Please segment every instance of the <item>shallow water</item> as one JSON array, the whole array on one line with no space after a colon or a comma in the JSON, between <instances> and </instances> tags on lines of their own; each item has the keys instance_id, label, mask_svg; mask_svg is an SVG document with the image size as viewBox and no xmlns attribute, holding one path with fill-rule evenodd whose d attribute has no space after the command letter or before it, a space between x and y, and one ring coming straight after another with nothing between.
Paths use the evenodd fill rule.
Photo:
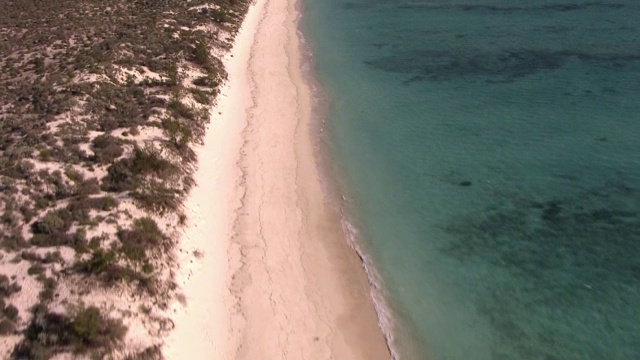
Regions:
<instances>
[{"instance_id":1,"label":"shallow water","mask_svg":"<svg viewBox=\"0 0 640 360\"><path fill-rule=\"evenodd\" d=\"M332 157L340 190L347 195L350 220L359 228L359 240L374 262L395 322L393 346L404 359L640 359L640 43L639 39L640 3L633 1L602 2L582 1L490 1L326 0L322 2L304 1L303 29L312 50L315 73L327 96L328 113L324 142Z\"/></svg>"}]
</instances>

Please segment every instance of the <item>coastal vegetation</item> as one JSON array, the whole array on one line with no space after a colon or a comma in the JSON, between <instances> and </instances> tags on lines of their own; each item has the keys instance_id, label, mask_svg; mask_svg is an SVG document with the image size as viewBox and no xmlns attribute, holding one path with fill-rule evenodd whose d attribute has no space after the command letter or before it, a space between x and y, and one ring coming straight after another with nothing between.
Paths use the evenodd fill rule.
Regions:
<instances>
[{"instance_id":1,"label":"coastal vegetation","mask_svg":"<svg viewBox=\"0 0 640 360\"><path fill-rule=\"evenodd\" d=\"M99 358L160 359L161 336L170 326L164 311L177 290L173 277L173 250L177 242L177 227L186 222L181 203L194 185L193 174L196 158L193 146L202 142L214 99L226 77L220 58L229 48L250 3L246 0L172 0L158 1L64 0L49 2L24 0L0 2L0 336L6 337L0 356L24 359L46 359L65 353ZM127 329L130 325L150 335L146 342L130 347ZM131 310L131 304L137 304L146 311Z\"/></svg>"}]
</instances>

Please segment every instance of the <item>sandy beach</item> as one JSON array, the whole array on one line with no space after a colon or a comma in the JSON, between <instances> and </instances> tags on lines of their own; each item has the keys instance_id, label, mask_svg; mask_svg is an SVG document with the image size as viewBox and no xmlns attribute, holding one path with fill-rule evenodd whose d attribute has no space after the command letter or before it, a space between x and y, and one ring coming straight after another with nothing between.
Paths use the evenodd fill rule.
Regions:
<instances>
[{"instance_id":1,"label":"sandy beach","mask_svg":"<svg viewBox=\"0 0 640 360\"><path fill-rule=\"evenodd\" d=\"M346 241L338 212L328 203L322 188L314 157L310 127L311 94L302 74L297 24L299 16L295 0L259 0L250 10L235 43L233 51L224 58L229 79L220 96L203 146L199 150L199 168L196 178L198 184L187 202L189 221L181 242L178 282L184 293L184 301L173 306L171 315L175 322L175 329L166 341L164 352L169 359L389 359L390 355L378 325L366 277L359 258Z\"/></svg>"}]
</instances>

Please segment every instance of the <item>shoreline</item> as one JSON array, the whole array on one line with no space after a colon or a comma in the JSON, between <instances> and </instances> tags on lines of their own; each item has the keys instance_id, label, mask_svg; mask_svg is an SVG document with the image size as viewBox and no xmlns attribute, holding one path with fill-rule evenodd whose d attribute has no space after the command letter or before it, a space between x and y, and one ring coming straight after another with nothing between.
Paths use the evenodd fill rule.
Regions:
<instances>
[{"instance_id":1,"label":"shoreline","mask_svg":"<svg viewBox=\"0 0 640 360\"><path fill-rule=\"evenodd\" d=\"M295 0L277 2L273 0L257 4L264 7L264 16L259 24L249 63L249 80L252 85L252 106L248 114L250 120L245 132L245 145L240 163L246 192L236 225L237 235L232 241L238 245L237 251L243 254L243 265L233 274L237 280L232 287L240 305L243 322L237 357L242 359L291 357L300 358L340 358L389 359L389 353L378 325L365 274L357 254L349 247L342 229L339 215L329 205L321 184L311 137L311 91L302 74L302 57L298 32L299 10ZM276 327L265 330L265 324L272 324Z\"/></svg>"},{"instance_id":2,"label":"shoreline","mask_svg":"<svg viewBox=\"0 0 640 360\"><path fill-rule=\"evenodd\" d=\"M297 0L259 0L251 6L231 51L223 60L230 78L217 99L203 146L198 149L199 160L195 186L186 204L189 216L189 223L180 242L178 284L184 292L184 302L172 305L175 330L168 336L164 349L167 359L189 358L252 359L260 358L323 359L390 359L390 353L378 322L367 277L360 256L348 241L342 221L342 214L330 201L322 183L313 135L311 88L303 73L303 59L298 27L301 11Z\"/></svg>"},{"instance_id":3,"label":"shoreline","mask_svg":"<svg viewBox=\"0 0 640 360\"><path fill-rule=\"evenodd\" d=\"M313 50L305 37L301 20L297 26L300 39L300 49L302 60L302 74L312 96L310 128L314 156L321 183L329 204L340 216L340 225L344 234L345 240L358 257L369 286L370 296L378 320L378 324L386 343L391 359L395 360L401 358L395 345L395 330L396 325L392 307L385 293L383 280L377 270L371 256L367 250L367 246L361 237L355 210L352 206L348 188L343 179L346 175L340 165L332 161L337 155L332 148L334 140L329 137L326 121L330 115L329 106L330 100L321 83L312 70L314 58ZM295 6L302 19L304 12L304 4L299 0Z\"/></svg>"}]
</instances>

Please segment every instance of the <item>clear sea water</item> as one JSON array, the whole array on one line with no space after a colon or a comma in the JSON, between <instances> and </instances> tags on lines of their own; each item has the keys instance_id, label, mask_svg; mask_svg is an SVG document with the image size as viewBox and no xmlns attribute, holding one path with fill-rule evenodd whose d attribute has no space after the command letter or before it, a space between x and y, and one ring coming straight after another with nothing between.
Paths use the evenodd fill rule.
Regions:
<instances>
[{"instance_id":1,"label":"clear sea water","mask_svg":"<svg viewBox=\"0 0 640 360\"><path fill-rule=\"evenodd\" d=\"M463 360L508 359L640 360L640 1L518 0L304 0L303 30L313 53L313 70L328 99L324 141L331 157L340 190L345 194L350 221L359 229L358 240L377 270L394 324L392 345L402 359Z\"/></svg>"}]
</instances>

